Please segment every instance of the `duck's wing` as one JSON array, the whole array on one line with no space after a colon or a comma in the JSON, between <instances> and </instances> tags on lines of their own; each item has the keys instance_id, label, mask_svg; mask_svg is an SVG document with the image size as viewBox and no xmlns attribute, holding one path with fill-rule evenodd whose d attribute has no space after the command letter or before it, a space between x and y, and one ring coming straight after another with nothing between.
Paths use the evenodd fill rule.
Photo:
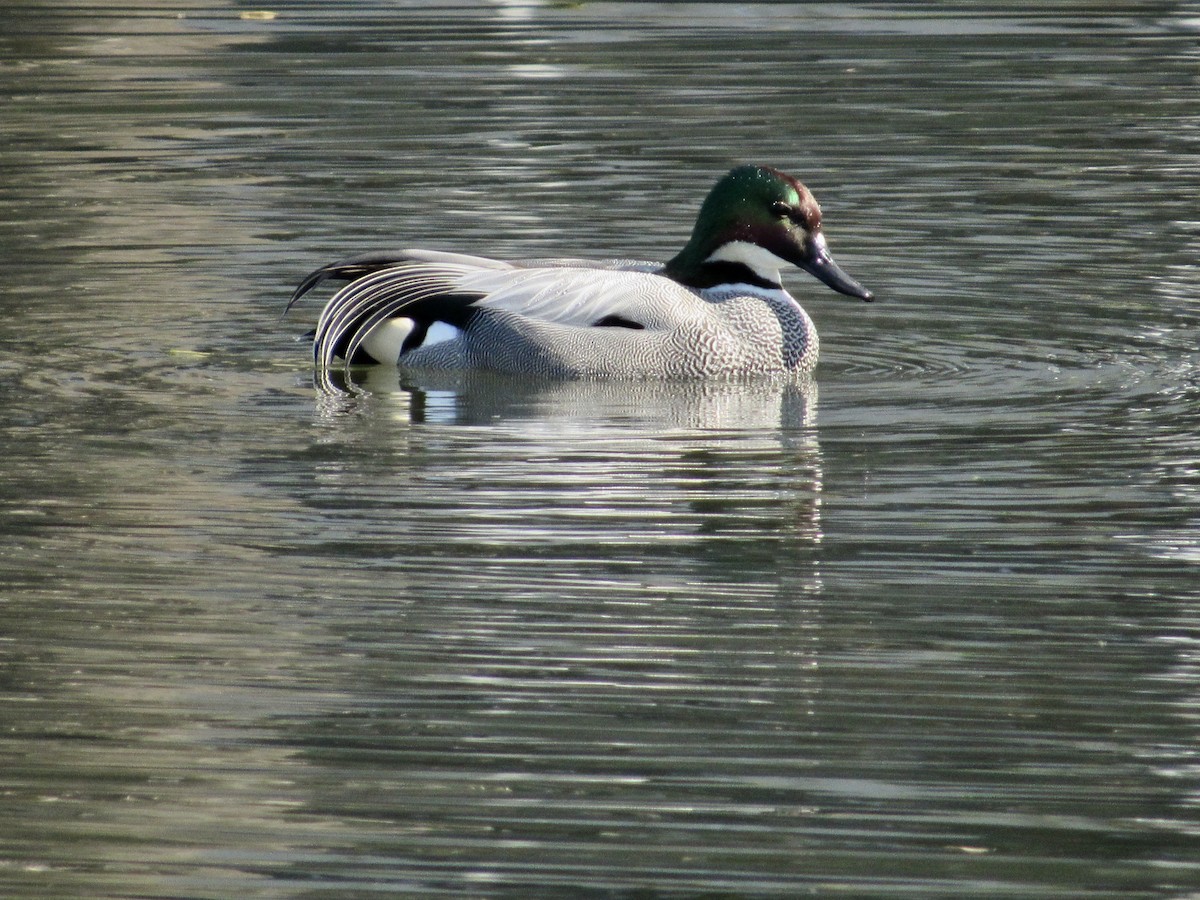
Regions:
<instances>
[{"instance_id":1,"label":"duck's wing","mask_svg":"<svg viewBox=\"0 0 1200 900\"><path fill-rule=\"evenodd\" d=\"M658 328L669 324L663 298L674 290L690 297L690 291L650 271L582 264L576 265L559 265L530 268L517 268L504 272L478 272L459 283L463 289L478 292L482 295L475 305L476 309L499 310L543 322L580 327L593 327L613 324L616 319L626 321L627 327Z\"/></svg>"},{"instance_id":2,"label":"duck's wing","mask_svg":"<svg viewBox=\"0 0 1200 900\"><path fill-rule=\"evenodd\" d=\"M556 260L549 266L530 267L459 255L423 252L383 263L383 256L361 257L314 272L301 287L311 288L327 277L353 278L367 266L376 267L337 292L330 300L319 318L314 340L314 356L318 367L329 367L337 356L353 361L367 336L387 319L403 318L409 325L401 353L420 346L431 326L441 321L463 331L474 316L486 311L503 312L542 322L577 327L667 328L677 313L672 307L694 297L688 290L647 270L655 264L640 264L648 268L601 268L578 261Z\"/></svg>"},{"instance_id":3,"label":"duck's wing","mask_svg":"<svg viewBox=\"0 0 1200 900\"><path fill-rule=\"evenodd\" d=\"M513 264L474 255L419 249L405 249L400 251L374 252L352 257L323 266L310 273L297 287L284 310L285 314L307 293L325 281L352 282L381 270L414 263L437 263L463 265L483 269L511 269Z\"/></svg>"},{"instance_id":4,"label":"duck's wing","mask_svg":"<svg viewBox=\"0 0 1200 900\"><path fill-rule=\"evenodd\" d=\"M575 258L556 258L540 258L523 260L513 265L523 268L583 268L616 271L633 271L649 273L659 273L663 268L663 263L632 259L605 259L599 260Z\"/></svg>"}]
</instances>

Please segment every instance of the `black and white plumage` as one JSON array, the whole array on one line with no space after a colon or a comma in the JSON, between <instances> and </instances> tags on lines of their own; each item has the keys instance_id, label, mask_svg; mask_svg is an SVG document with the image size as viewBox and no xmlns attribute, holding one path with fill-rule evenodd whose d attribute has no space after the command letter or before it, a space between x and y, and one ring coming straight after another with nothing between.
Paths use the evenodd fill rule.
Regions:
<instances>
[{"instance_id":1,"label":"black and white plumage","mask_svg":"<svg viewBox=\"0 0 1200 900\"><path fill-rule=\"evenodd\" d=\"M415 368L481 368L507 372L562 376L656 378L729 376L810 371L817 359L818 340L810 317L781 285L779 268L799 264L838 291L868 299L872 296L840 270L826 252L816 202L800 183L772 169L740 166L718 183L702 208L692 239L679 255L667 263L557 259L516 263L426 249L364 255L322 267L302 281L288 306L327 279L350 282L331 297L318 320L313 345L315 362L322 372L343 359L347 364L372 361Z\"/></svg>"}]
</instances>

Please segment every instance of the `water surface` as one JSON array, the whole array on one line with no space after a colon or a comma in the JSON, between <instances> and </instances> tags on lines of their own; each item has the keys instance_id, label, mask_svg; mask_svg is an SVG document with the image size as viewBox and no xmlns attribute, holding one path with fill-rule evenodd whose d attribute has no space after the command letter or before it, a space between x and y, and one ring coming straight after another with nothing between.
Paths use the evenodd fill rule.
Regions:
<instances>
[{"instance_id":1,"label":"water surface","mask_svg":"<svg viewBox=\"0 0 1200 900\"><path fill-rule=\"evenodd\" d=\"M19 897L698 896L1190 897L1200 888L1196 702L1200 680L1200 358L1197 69L1200 10L1193 3L876 5L274 3L272 19L224 2L157 5L23 4L8 13L0 44L0 251L5 259L0 596L0 893ZM858 304L795 272L788 284L818 322L824 355L814 383L605 384L370 370L341 396L315 391L303 334L319 307L279 319L290 288L312 267L363 250L416 244L504 255L670 256L685 240L702 194L726 167L752 159L796 172L822 200L833 253L881 302Z\"/></svg>"}]
</instances>

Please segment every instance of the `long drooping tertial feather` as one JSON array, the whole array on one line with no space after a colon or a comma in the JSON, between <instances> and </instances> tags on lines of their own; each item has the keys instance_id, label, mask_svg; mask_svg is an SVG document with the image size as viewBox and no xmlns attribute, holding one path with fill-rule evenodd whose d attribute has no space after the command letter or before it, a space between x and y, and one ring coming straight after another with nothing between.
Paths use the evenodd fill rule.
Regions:
<instances>
[{"instance_id":1,"label":"long drooping tertial feather","mask_svg":"<svg viewBox=\"0 0 1200 900\"><path fill-rule=\"evenodd\" d=\"M330 300L318 321L314 341L314 360L318 366L330 366L338 356L353 362L364 339L377 325L390 318L404 316L427 328L429 323L439 320L463 329L470 315L468 307L485 296L478 292L465 292L458 289L459 280L473 271L461 266L441 266L426 264L408 264L382 269L353 282L342 289Z\"/></svg>"},{"instance_id":2,"label":"long drooping tertial feather","mask_svg":"<svg viewBox=\"0 0 1200 900\"><path fill-rule=\"evenodd\" d=\"M340 281L353 281L379 270L397 265L405 261L403 254L389 253L371 253L350 258L323 266L308 275L299 285L293 293L284 310L285 315L307 293L325 281L329 280Z\"/></svg>"}]
</instances>

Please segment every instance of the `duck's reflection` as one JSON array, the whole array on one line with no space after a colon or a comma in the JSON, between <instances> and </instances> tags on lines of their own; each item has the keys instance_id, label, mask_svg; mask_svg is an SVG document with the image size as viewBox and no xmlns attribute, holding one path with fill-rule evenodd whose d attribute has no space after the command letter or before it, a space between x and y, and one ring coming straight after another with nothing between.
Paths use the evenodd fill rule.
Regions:
<instances>
[{"instance_id":1,"label":"duck's reflection","mask_svg":"<svg viewBox=\"0 0 1200 900\"><path fill-rule=\"evenodd\" d=\"M664 524L681 502L700 512L693 525L708 533L757 532L768 544L784 533L819 542L822 469L815 421L817 392L812 379L761 379L730 381L611 381L526 378L482 372L414 372L379 366L355 371L356 380L317 394L317 417L327 425L327 439L380 448L373 454L397 452L396 466L408 469L428 437L411 426L485 427L492 431L483 444L460 437L460 457L439 460L452 474L462 478L486 470L495 505L504 506L504 484L511 485L515 497L528 497L527 481L568 485L572 495L546 499L556 507L584 495L593 503L637 494L644 504L661 503ZM349 459L341 458L336 468L342 473Z\"/></svg>"},{"instance_id":2,"label":"duck's reflection","mask_svg":"<svg viewBox=\"0 0 1200 900\"><path fill-rule=\"evenodd\" d=\"M789 430L814 425L818 390L813 378L805 376L719 380L639 380L553 379L504 375L480 371L411 371L388 366L370 366L354 369L349 377L342 369L329 369L320 380L319 413L324 416L359 408L365 399L385 408L389 406L414 423L487 424L510 418L552 418L557 421L620 420L680 428L753 430Z\"/></svg>"}]
</instances>

